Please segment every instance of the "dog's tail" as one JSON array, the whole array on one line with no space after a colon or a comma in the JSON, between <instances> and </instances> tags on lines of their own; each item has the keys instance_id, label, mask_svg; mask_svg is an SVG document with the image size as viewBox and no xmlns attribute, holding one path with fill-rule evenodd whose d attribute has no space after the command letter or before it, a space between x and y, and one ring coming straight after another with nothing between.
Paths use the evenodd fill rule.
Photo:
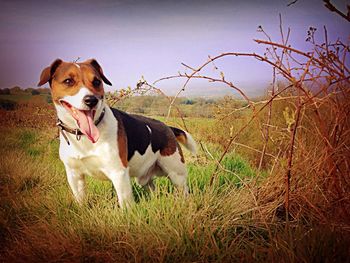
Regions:
<instances>
[{"instance_id":1,"label":"dog's tail","mask_svg":"<svg viewBox=\"0 0 350 263\"><path fill-rule=\"evenodd\" d=\"M191 153L196 154L197 150L197 146L195 141L191 135L189 133L178 128L168 126L170 127L170 128L173 132L176 138L176 140L186 147Z\"/></svg>"}]
</instances>

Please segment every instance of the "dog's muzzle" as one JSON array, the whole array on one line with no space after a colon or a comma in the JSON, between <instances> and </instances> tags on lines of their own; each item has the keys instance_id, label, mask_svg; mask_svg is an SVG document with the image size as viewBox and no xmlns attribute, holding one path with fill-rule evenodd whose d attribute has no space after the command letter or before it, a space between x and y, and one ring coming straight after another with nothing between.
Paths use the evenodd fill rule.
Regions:
<instances>
[{"instance_id":1,"label":"dog's muzzle","mask_svg":"<svg viewBox=\"0 0 350 263\"><path fill-rule=\"evenodd\" d=\"M98 103L98 101L99 101L97 97L93 95L86 95L83 99L84 104L90 108L91 109L95 107Z\"/></svg>"}]
</instances>

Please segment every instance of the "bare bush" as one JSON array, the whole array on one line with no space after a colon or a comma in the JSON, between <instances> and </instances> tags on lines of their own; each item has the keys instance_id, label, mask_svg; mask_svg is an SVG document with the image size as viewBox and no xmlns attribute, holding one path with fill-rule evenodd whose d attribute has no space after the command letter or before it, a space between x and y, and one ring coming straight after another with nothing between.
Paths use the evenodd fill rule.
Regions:
<instances>
[{"instance_id":1,"label":"bare bush","mask_svg":"<svg viewBox=\"0 0 350 263\"><path fill-rule=\"evenodd\" d=\"M350 218L349 212L350 169L349 128L349 120L348 116L350 112L349 95L349 70L346 64L346 60L349 54L349 45L339 40L331 43L328 39L326 27L324 27L324 42L320 44L315 41L316 28L309 27L307 40L312 47L310 51L304 51L296 49L289 45L290 29L285 34L281 21L280 26L281 42L274 42L260 25L258 29L266 38L255 40L258 44L266 46L266 52L262 54L237 52L230 52L211 57L203 64L198 67L193 67L183 63L186 71L173 76L169 76L161 79L156 82L177 78L184 78L185 82L175 97L171 99L168 113L168 117L176 99L187 87L188 83L194 79L199 79L222 83L237 91L248 104L240 109L234 108L224 118L226 123L232 123L233 118L237 112L250 109L252 113L247 121L233 132L232 129L222 154L218 160L216 172L212 175L212 183L215 182L216 173L222 168L221 162L226 154L237 144L247 147L260 154L257 168L262 168L269 151L274 153L274 157L265 168L270 169L270 173L275 173L277 179L279 174L284 174L284 188L279 189L284 196L284 205L283 210L288 221L290 217L296 218L306 203L307 209L312 208L320 214L325 214L331 210L344 216L343 218ZM250 57L270 65L273 69L273 85L266 100L255 102L248 97L243 90L237 87L220 72L214 64L216 60L227 59L231 57ZM257 145L251 146L247 143L239 142L239 138L253 125L258 125L262 138ZM213 64L218 74L213 77L202 73L205 68ZM284 79L285 85L277 85L276 79ZM281 127L281 115L284 122ZM265 191L272 191L269 187Z\"/></svg>"}]
</instances>

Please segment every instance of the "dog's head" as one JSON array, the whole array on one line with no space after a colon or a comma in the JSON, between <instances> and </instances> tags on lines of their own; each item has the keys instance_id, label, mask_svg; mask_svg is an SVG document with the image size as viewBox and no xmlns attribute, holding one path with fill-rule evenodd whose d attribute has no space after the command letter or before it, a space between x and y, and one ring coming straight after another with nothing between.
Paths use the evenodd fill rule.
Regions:
<instances>
[{"instance_id":1,"label":"dog's head","mask_svg":"<svg viewBox=\"0 0 350 263\"><path fill-rule=\"evenodd\" d=\"M67 62L57 59L51 65L42 71L38 85L39 86L49 82L53 101L57 110L58 117L65 123L70 126L78 126L81 132L85 134L89 140L95 143L99 137L99 131L95 124L95 120L99 117L103 109L104 105L103 101L104 97L104 93L103 82L109 85L113 85L104 75L101 67L95 59L91 59L81 63L73 63Z\"/></svg>"}]
</instances>

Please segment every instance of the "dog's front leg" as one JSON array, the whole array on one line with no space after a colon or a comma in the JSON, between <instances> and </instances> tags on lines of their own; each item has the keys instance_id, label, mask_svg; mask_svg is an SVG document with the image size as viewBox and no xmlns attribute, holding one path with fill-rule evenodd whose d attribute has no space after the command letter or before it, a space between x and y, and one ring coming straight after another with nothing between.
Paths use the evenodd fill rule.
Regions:
<instances>
[{"instance_id":1,"label":"dog's front leg","mask_svg":"<svg viewBox=\"0 0 350 263\"><path fill-rule=\"evenodd\" d=\"M126 169L116 170L112 171L108 174L116 190L118 198L118 202L120 207L125 208L129 207L134 201L131 182L129 174L129 168L124 168Z\"/></svg>"},{"instance_id":2,"label":"dog's front leg","mask_svg":"<svg viewBox=\"0 0 350 263\"><path fill-rule=\"evenodd\" d=\"M85 176L66 166L66 170L68 182L72 190L74 196L76 200L80 205L81 203L82 205L85 194Z\"/></svg>"}]
</instances>

